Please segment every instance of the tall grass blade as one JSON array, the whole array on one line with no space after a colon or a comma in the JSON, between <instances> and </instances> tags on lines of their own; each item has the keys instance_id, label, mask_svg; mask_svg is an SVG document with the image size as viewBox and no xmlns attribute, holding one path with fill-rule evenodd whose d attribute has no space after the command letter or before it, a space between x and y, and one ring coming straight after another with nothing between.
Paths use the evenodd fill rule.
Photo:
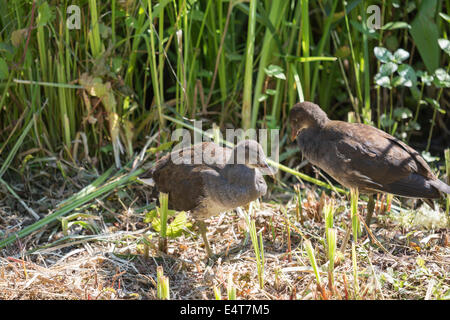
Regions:
<instances>
[{"instance_id":1,"label":"tall grass blade","mask_svg":"<svg viewBox=\"0 0 450 320\"><path fill-rule=\"evenodd\" d=\"M253 60L255 45L255 36L256 14L257 0L250 0L250 9L248 21L247 41L245 53L245 62L244 85L243 92L242 113L241 111L242 119L242 127L245 131L251 127L251 108L252 104L253 74Z\"/></svg>"}]
</instances>

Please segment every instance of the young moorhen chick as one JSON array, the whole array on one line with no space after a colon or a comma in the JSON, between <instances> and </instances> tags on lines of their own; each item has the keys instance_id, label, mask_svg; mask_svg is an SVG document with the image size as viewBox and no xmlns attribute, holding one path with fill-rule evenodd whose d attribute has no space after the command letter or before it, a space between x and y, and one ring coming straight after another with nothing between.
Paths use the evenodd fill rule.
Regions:
<instances>
[{"instance_id":1,"label":"young moorhen chick","mask_svg":"<svg viewBox=\"0 0 450 320\"><path fill-rule=\"evenodd\" d=\"M169 208L181 211L190 211L199 226L208 256L213 256L206 234L206 227L203 220L220 213L246 204L266 194L267 186L260 170L267 170L267 173L273 173L267 163L264 152L259 143L254 140L242 140L233 149L223 148L212 142L206 142L171 152L159 160L149 172L153 179L158 192L169 193Z\"/></svg>"},{"instance_id":2,"label":"young moorhen chick","mask_svg":"<svg viewBox=\"0 0 450 320\"><path fill-rule=\"evenodd\" d=\"M363 124L330 120L322 109L316 104L309 102L302 102L295 105L290 111L289 119L293 141L296 137L301 151L310 162L323 170L344 186L348 188L358 188L361 193L369 194L368 213L366 219L367 225L369 225L374 205L373 194L377 192L385 192L400 196L414 198L440 198L440 192L450 193L450 186L436 178L428 165L419 153L400 140L374 127Z\"/></svg>"}]
</instances>

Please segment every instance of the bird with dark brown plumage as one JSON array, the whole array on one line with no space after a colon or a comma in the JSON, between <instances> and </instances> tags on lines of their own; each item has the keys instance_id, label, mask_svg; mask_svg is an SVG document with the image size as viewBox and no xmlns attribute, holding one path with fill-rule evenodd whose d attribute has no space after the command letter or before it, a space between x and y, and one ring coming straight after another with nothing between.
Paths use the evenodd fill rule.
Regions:
<instances>
[{"instance_id":1,"label":"bird with dark brown plumage","mask_svg":"<svg viewBox=\"0 0 450 320\"><path fill-rule=\"evenodd\" d=\"M400 140L374 127L364 124L330 120L325 112L317 105L311 102L302 102L295 105L290 111L289 119L293 141L296 137L302 154L314 165L320 168L345 187L358 189L362 193L369 194L368 213L366 222L369 226L374 206L373 193L384 192L404 197L430 199L441 197L441 193L450 193L450 187L435 176L426 162L417 151L413 149Z\"/></svg>"},{"instance_id":2,"label":"bird with dark brown plumage","mask_svg":"<svg viewBox=\"0 0 450 320\"><path fill-rule=\"evenodd\" d=\"M262 172L271 174L272 170L267 163L264 152L260 144L254 140L242 140L233 149L223 148L212 142L206 142L171 152L158 161L145 176L152 177L158 192L169 193L169 208L181 211L190 211L192 216L197 222L204 241L208 257L213 255L208 242L204 220L220 213L244 205L266 194L267 188ZM145 178L140 180L147 183Z\"/></svg>"}]
</instances>

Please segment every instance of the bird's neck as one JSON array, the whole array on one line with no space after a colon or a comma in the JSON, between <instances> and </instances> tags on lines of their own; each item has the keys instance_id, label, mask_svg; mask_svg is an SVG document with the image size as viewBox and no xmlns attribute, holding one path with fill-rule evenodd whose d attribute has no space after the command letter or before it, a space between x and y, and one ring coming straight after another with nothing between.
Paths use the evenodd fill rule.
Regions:
<instances>
[{"instance_id":1,"label":"bird's neck","mask_svg":"<svg viewBox=\"0 0 450 320\"><path fill-rule=\"evenodd\" d=\"M221 202L229 204L230 203L235 207L243 205L255 199L259 196L256 184L256 170L241 164L227 164L223 170L223 175L228 183L229 187L223 194L219 195Z\"/></svg>"},{"instance_id":2,"label":"bird's neck","mask_svg":"<svg viewBox=\"0 0 450 320\"><path fill-rule=\"evenodd\" d=\"M314 157L317 153L318 155L317 149L320 145L320 136L321 128L317 127L310 127L305 129L301 130L297 137L297 140L299 148L302 153L308 160L313 161L315 160Z\"/></svg>"}]
</instances>

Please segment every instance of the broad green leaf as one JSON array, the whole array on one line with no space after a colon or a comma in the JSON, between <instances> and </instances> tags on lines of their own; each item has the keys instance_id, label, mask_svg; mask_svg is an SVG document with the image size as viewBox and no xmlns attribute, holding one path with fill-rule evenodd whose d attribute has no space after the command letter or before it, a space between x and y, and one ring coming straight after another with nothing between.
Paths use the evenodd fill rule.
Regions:
<instances>
[{"instance_id":1,"label":"broad green leaf","mask_svg":"<svg viewBox=\"0 0 450 320\"><path fill-rule=\"evenodd\" d=\"M384 63L391 62L393 58L393 56L391 52L385 48L381 47L375 47L374 49L374 53L377 59Z\"/></svg>"},{"instance_id":2,"label":"broad green leaf","mask_svg":"<svg viewBox=\"0 0 450 320\"><path fill-rule=\"evenodd\" d=\"M186 213L183 211L178 213L172 222L167 226L166 235L166 236L171 238L175 238L179 236L183 233L184 229L192 226L192 224L187 221ZM160 232L161 228L161 223L160 219L156 217L156 215L155 214L153 218L151 221L153 229L157 232ZM169 210L169 216L171 216L177 213L177 212L173 210Z\"/></svg>"},{"instance_id":3,"label":"broad green leaf","mask_svg":"<svg viewBox=\"0 0 450 320\"><path fill-rule=\"evenodd\" d=\"M437 0L427 0L421 2L418 13L411 24L411 28L409 31L413 39L421 57L428 71L431 73L438 68L440 52L437 41L438 40L439 32L438 28L434 20L435 13L437 5Z\"/></svg>"}]
</instances>

